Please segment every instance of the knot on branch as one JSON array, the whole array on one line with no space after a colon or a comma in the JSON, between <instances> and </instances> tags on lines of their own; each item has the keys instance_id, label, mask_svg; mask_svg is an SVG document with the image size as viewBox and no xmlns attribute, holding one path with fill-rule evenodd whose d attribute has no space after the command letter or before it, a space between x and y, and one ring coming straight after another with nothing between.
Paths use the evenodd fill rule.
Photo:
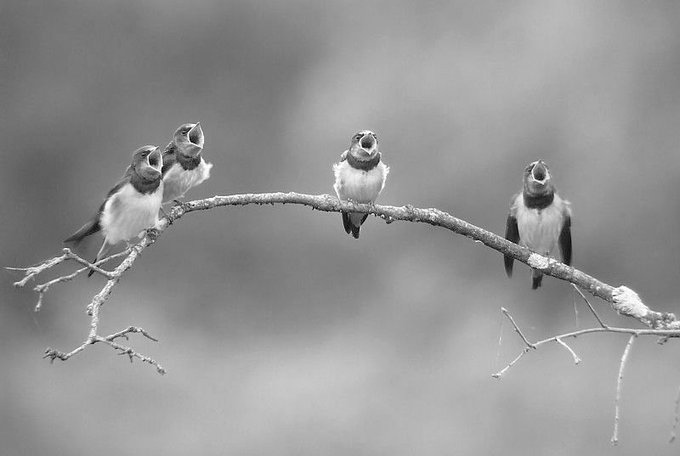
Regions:
<instances>
[{"instance_id":1,"label":"knot on branch","mask_svg":"<svg viewBox=\"0 0 680 456\"><path fill-rule=\"evenodd\" d=\"M646 306L636 292L624 285L614 289L612 293L613 302L612 307L620 314L636 318L652 328L673 330L680 329L680 322L673 313L653 311Z\"/></svg>"},{"instance_id":2,"label":"knot on branch","mask_svg":"<svg viewBox=\"0 0 680 456\"><path fill-rule=\"evenodd\" d=\"M155 242L160 234L160 230L155 227L151 227L146 229L146 234L149 239L151 243L155 243Z\"/></svg>"},{"instance_id":3,"label":"knot on branch","mask_svg":"<svg viewBox=\"0 0 680 456\"><path fill-rule=\"evenodd\" d=\"M633 290L625 286L620 286L613 290L612 294L614 310L621 314L634 317L638 319L646 318L650 310L642 301L638 294Z\"/></svg>"},{"instance_id":4,"label":"knot on branch","mask_svg":"<svg viewBox=\"0 0 680 456\"><path fill-rule=\"evenodd\" d=\"M550 258L534 253L532 253L529 257L527 261L528 265L534 269L543 270L548 269L550 264Z\"/></svg>"}]
</instances>

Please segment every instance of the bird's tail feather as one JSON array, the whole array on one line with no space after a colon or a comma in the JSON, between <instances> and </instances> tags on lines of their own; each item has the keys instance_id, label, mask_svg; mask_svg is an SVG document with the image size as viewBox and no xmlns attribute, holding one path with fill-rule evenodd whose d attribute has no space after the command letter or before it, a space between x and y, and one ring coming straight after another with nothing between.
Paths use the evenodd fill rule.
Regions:
<instances>
[{"instance_id":1,"label":"bird's tail feather","mask_svg":"<svg viewBox=\"0 0 680 456\"><path fill-rule=\"evenodd\" d=\"M341 215L342 215L343 227L347 234L351 234L352 230L352 226L349 215L348 213L342 212Z\"/></svg>"},{"instance_id":2,"label":"bird's tail feather","mask_svg":"<svg viewBox=\"0 0 680 456\"><path fill-rule=\"evenodd\" d=\"M361 226L367 218L369 214L346 213L342 213L343 223L344 228L347 233L352 235L356 239L358 239L360 234L360 228Z\"/></svg>"},{"instance_id":3,"label":"bird's tail feather","mask_svg":"<svg viewBox=\"0 0 680 456\"><path fill-rule=\"evenodd\" d=\"M532 270L532 289L534 290L540 287L542 283L543 274L540 272L536 270Z\"/></svg>"},{"instance_id":4,"label":"bird's tail feather","mask_svg":"<svg viewBox=\"0 0 680 456\"><path fill-rule=\"evenodd\" d=\"M352 226L351 229L351 235L356 239L358 239L360 234L360 226Z\"/></svg>"},{"instance_id":5,"label":"bird's tail feather","mask_svg":"<svg viewBox=\"0 0 680 456\"><path fill-rule=\"evenodd\" d=\"M101 227L99 223L98 219L93 219L89 221L71 236L64 240L64 243L68 243L72 242L74 245L78 245L84 238L101 230Z\"/></svg>"}]
</instances>

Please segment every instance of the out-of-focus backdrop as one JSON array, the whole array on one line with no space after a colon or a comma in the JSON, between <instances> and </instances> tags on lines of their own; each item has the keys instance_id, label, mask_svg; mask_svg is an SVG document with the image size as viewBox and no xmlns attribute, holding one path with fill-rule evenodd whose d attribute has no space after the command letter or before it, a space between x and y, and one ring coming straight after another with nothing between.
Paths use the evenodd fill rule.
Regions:
<instances>
[{"instance_id":1,"label":"out-of-focus backdrop","mask_svg":"<svg viewBox=\"0 0 680 456\"><path fill-rule=\"evenodd\" d=\"M376 130L390 174L379 203L437 207L502 235L510 196L519 189L523 166L540 157L549 163L560 192L573 203L574 265L610 283L631 285L655 309L677 312L680 271L680 5L674 2L601 1L385 1L381 2L251 1L38 2L9 0L0 4L1 266L29 265L59 252L62 241L92 215L107 190L123 172L135 147L149 143L164 146L179 123L200 121L206 134L205 158L215 164L211 180L190 192L189 198L245 192L294 191L318 194L332 192L332 166L358 129ZM632 350L624 386L620 448L610 448L616 375L627 336L591 335L571 343L584 362L576 368L565 349L550 345L525 357L500 382L490 378L523 348L498 311L505 305L532 340L595 324L568 284L547 277L541 290L531 292L528 268L518 264L513 281L505 277L500 254L439 228L369 218L357 242L343 232L340 216L297 206L227 208L186 216L142 255L102 311L102 334L139 324L161 340L156 344L133 336L130 343L168 368L166 377L99 344L65 363L40 359L46 346L70 350L86 337L89 321L83 307L103 283L99 276L56 287L46 296L43 311L34 314L35 293L10 286L18 276L5 270L0 289L0 454L159 454L402 455L477 454L678 454L678 445L667 445L680 376L679 347L642 337ZM635 325L612 314L601 300L592 302L610 324ZM100 239L82 245L84 255L94 255Z\"/></svg>"}]
</instances>

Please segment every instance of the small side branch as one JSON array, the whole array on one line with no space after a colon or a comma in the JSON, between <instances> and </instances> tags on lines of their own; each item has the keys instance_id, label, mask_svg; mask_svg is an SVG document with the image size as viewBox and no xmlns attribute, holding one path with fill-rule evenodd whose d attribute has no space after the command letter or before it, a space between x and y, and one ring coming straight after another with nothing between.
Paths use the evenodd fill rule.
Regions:
<instances>
[{"instance_id":1,"label":"small side branch","mask_svg":"<svg viewBox=\"0 0 680 456\"><path fill-rule=\"evenodd\" d=\"M671 432L669 443L673 443L675 441L677 434L677 429L680 422L680 388L679 386L675 401L674 416L674 420Z\"/></svg>"},{"instance_id":2,"label":"small side branch","mask_svg":"<svg viewBox=\"0 0 680 456\"><path fill-rule=\"evenodd\" d=\"M619 434L620 410L620 404L622 389L624 372L632 346L638 334L632 334L624 350L621 360L617 380L615 404L615 411L613 435L612 434L611 442L613 445L617 445L619 440L618 436Z\"/></svg>"},{"instance_id":3,"label":"small side branch","mask_svg":"<svg viewBox=\"0 0 680 456\"><path fill-rule=\"evenodd\" d=\"M518 326L511 315L509 313L504 307L500 307L503 314L507 317L513 326L516 333L520 336L523 341L529 348L536 349L536 346L530 342L528 340Z\"/></svg>"},{"instance_id":4,"label":"small side branch","mask_svg":"<svg viewBox=\"0 0 680 456\"><path fill-rule=\"evenodd\" d=\"M561 338L557 337L555 339L557 343L558 343L564 347L565 349L569 351L573 358L575 364L577 365L582 361L569 345L566 344Z\"/></svg>"},{"instance_id":5,"label":"small side branch","mask_svg":"<svg viewBox=\"0 0 680 456\"><path fill-rule=\"evenodd\" d=\"M531 349L537 349L543 345L554 342L562 346L571 354L575 364L580 364L581 359L569 345L564 340L570 338L575 338L579 336L594 333L612 333L629 334L631 338L644 335L662 337L680 337L680 330L668 330L640 329L613 327L608 326L583 329L547 338L534 343L530 343L506 308L501 308L502 313L506 316L520 336L525 345L519 355L502 370L492 375L493 378L499 378L516 363Z\"/></svg>"},{"instance_id":6,"label":"small side branch","mask_svg":"<svg viewBox=\"0 0 680 456\"><path fill-rule=\"evenodd\" d=\"M493 378L500 379L505 372L506 372L520 360L525 354L529 352L530 348L529 347L525 347L519 354L518 356L509 363L502 369L496 373L491 375Z\"/></svg>"},{"instance_id":7,"label":"small side branch","mask_svg":"<svg viewBox=\"0 0 680 456\"><path fill-rule=\"evenodd\" d=\"M56 359L65 361L84 350L87 346L102 343L106 344L117 350L119 355L127 355L131 362L136 358L143 362L154 366L159 374L163 375L167 372L157 361L150 357L142 354L130 347L119 344L114 340L121 338L129 339L127 335L131 333L138 333L155 342L159 341L143 329L138 327L131 326L125 329L104 337L98 335L90 336L79 346L69 352L64 352L51 348L46 348L44 358L48 358L52 362Z\"/></svg>"}]
</instances>

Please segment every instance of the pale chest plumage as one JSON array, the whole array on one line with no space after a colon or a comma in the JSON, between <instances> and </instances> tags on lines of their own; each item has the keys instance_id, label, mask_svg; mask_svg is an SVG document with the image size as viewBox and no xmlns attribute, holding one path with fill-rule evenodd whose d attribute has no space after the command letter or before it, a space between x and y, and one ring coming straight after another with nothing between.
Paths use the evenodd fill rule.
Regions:
<instances>
[{"instance_id":1,"label":"pale chest plumage","mask_svg":"<svg viewBox=\"0 0 680 456\"><path fill-rule=\"evenodd\" d=\"M100 222L106 241L110 244L115 244L121 241L127 241L138 235L144 230L155 225L158 220L158 213L161 206L161 200L163 192L163 183L161 182L157 190L152 193L142 194L135 190L130 183L125 184L120 190L106 201L101 216Z\"/></svg>"},{"instance_id":2,"label":"pale chest plumage","mask_svg":"<svg viewBox=\"0 0 680 456\"><path fill-rule=\"evenodd\" d=\"M570 214L570 204L555 194L553 203L544 209L528 208L524 205L523 198L521 192L516 198L512 208L517 221L517 225L519 233L519 244L541 254L548 255L552 253L556 245L565 220L565 216Z\"/></svg>"},{"instance_id":3,"label":"pale chest plumage","mask_svg":"<svg viewBox=\"0 0 680 456\"><path fill-rule=\"evenodd\" d=\"M202 159L199 165L192 170L184 170L178 162L174 163L164 176L164 183L163 202L183 197L186 192L193 187L199 185L210 177L210 171L213 165Z\"/></svg>"},{"instance_id":4,"label":"pale chest plumage","mask_svg":"<svg viewBox=\"0 0 680 456\"><path fill-rule=\"evenodd\" d=\"M346 160L339 163L334 164L333 168L335 177L335 181L334 188L338 197L343 200L350 199L356 202L363 203L371 203L375 201L384 187L389 168L385 164L381 162L371 170L366 171L353 168Z\"/></svg>"}]
</instances>

